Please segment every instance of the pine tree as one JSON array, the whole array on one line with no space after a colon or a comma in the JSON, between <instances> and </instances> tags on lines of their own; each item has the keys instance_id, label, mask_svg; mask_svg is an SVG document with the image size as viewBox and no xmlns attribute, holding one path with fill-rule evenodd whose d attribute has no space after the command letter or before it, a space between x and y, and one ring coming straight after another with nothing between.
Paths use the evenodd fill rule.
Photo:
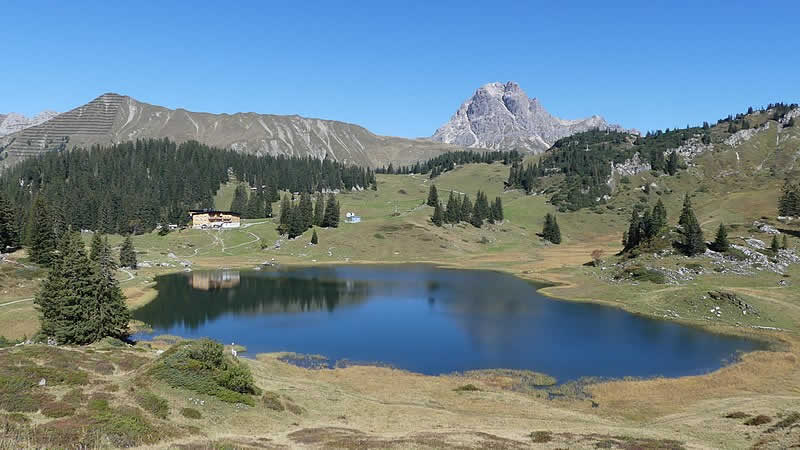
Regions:
<instances>
[{"instance_id":1,"label":"pine tree","mask_svg":"<svg viewBox=\"0 0 800 450\"><path fill-rule=\"evenodd\" d=\"M473 206L467 195L465 195L461 203L461 208L459 216L459 222L469 222L472 214Z\"/></svg>"},{"instance_id":2,"label":"pine tree","mask_svg":"<svg viewBox=\"0 0 800 450\"><path fill-rule=\"evenodd\" d=\"M111 337L123 339L129 335L128 325L131 315L125 303L125 299L115 274L117 267L112 255L112 251L107 239L103 239L98 245L95 256L92 260L95 270L93 283L95 288L95 295L89 309L89 317L94 335L92 340L96 341L106 337Z\"/></svg>"},{"instance_id":3,"label":"pine tree","mask_svg":"<svg viewBox=\"0 0 800 450\"><path fill-rule=\"evenodd\" d=\"M726 252L729 248L729 243L727 235L727 230L724 224L720 222L716 235L715 239L712 245L712 249L717 252Z\"/></svg>"},{"instance_id":4,"label":"pine tree","mask_svg":"<svg viewBox=\"0 0 800 450\"><path fill-rule=\"evenodd\" d=\"M265 195L264 208L263 213L265 218L271 218L273 214L272 202L268 196L268 195L269 194Z\"/></svg>"},{"instance_id":5,"label":"pine tree","mask_svg":"<svg viewBox=\"0 0 800 450\"><path fill-rule=\"evenodd\" d=\"M444 222L450 224L454 224L458 223L460 214L460 205L455 194L451 190L448 200L444 216Z\"/></svg>"},{"instance_id":6,"label":"pine tree","mask_svg":"<svg viewBox=\"0 0 800 450\"><path fill-rule=\"evenodd\" d=\"M470 224L477 228L481 227L483 223L482 217L481 196L480 190L476 197L476 201L474 205L472 213L469 219Z\"/></svg>"},{"instance_id":7,"label":"pine tree","mask_svg":"<svg viewBox=\"0 0 800 450\"><path fill-rule=\"evenodd\" d=\"M303 192L301 195L300 201L298 207L298 212L300 216L303 231L308 230L306 229L311 228L314 222L314 216L313 205L310 193Z\"/></svg>"},{"instance_id":8,"label":"pine tree","mask_svg":"<svg viewBox=\"0 0 800 450\"><path fill-rule=\"evenodd\" d=\"M324 213L322 226L328 228L334 228L338 227L340 216L340 208L339 204L336 200L334 194L330 193L328 197Z\"/></svg>"},{"instance_id":9,"label":"pine tree","mask_svg":"<svg viewBox=\"0 0 800 450\"><path fill-rule=\"evenodd\" d=\"M65 233L59 244L59 258L53 261L53 265L34 302L39 310L42 334L53 338L60 344L89 344L97 337L92 328L92 309L97 293L95 282L96 273L86 255L83 243L77 233Z\"/></svg>"},{"instance_id":10,"label":"pine tree","mask_svg":"<svg viewBox=\"0 0 800 450\"><path fill-rule=\"evenodd\" d=\"M705 240L703 234L702 229L696 217L690 208L683 230L683 237L684 235L683 245L684 253L689 257L704 253L706 248Z\"/></svg>"},{"instance_id":11,"label":"pine tree","mask_svg":"<svg viewBox=\"0 0 800 450\"><path fill-rule=\"evenodd\" d=\"M287 232L288 234L288 238L291 239L299 236L303 234L307 229L305 225L306 224L304 216L299 206L292 208L290 214Z\"/></svg>"},{"instance_id":12,"label":"pine tree","mask_svg":"<svg viewBox=\"0 0 800 450\"><path fill-rule=\"evenodd\" d=\"M7 248L17 248L19 245L19 235L17 227L17 219L10 202L8 202L4 196L0 195L0 253L5 252Z\"/></svg>"},{"instance_id":13,"label":"pine tree","mask_svg":"<svg viewBox=\"0 0 800 450\"><path fill-rule=\"evenodd\" d=\"M440 227L442 226L444 219L443 209L441 203L442 202L437 202L434 208L433 214L431 218L431 221L435 226Z\"/></svg>"},{"instance_id":14,"label":"pine tree","mask_svg":"<svg viewBox=\"0 0 800 450\"><path fill-rule=\"evenodd\" d=\"M138 264L135 249L130 235L127 235L120 249L120 265L123 267L127 267L131 269L136 269Z\"/></svg>"},{"instance_id":15,"label":"pine tree","mask_svg":"<svg viewBox=\"0 0 800 450\"><path fill-rule=\"evenodd\" d=\"M262 213L264 212L264 201L263 196L260 191L251 195L247 203L246 210L244 214L244 218L253 219L260 218Z\"/></svg>"},{"instance_id":16,"label":"pine tree","mask_svg":"<svg viewBox=\"0 0 800 450\"><path fill-rule=\"evenodd\" d=\"M667 211L665 206L661 199L658 199L657 203L653 208L652 214L651 214L653 230L654 230L654 236L659 234L664 231L668 224L668 220Z\"/></svg>"},{"instance_id":17,"label":"pine tree","mask_svg":"<svg viewBox=\"0 0 800 450\"><path fill-rule=\"evenodd\" d=\"M49 266L53 259L53 254L57 244L57 238L54 231L52 219L49 213L48 205L41 194L35 200L31 214L31 218L29 238L29 247L30 259L35 263L45 266Z\"/></svg>"},{"instance_id":18,"label":"pine tree","mask_svg":"<svg viewBox=\"0 0 800 450\"><path fill-rule=\"evenodd\" d=\"M692 205L690 197L688 193L685 196L681 214L678 223L681 227L685 227L690 215L693 216L694 214L692 209Z\"/></svg>"},{"instance_id":19,"label":"pine tree","mask_svg":"<svg viewBox=\"0 0 800 450\"><path fill-rule=\"evenodd\" d=\"M642 232L641 234L642 227L640 215L636 209L631 212L631 217L629 223L629 227L623 238L626 251L638 247L642 241Z\"/></svg>"},{"instance_id":20,"label":"pine tree","mask_svg":"<svg viewBox=\"0 0 800 450\"><path fill-rule=\"evenodd\" d=\"M103 243L102 235L98 232L95 232L93 235L90 246L89 260L93 262L97 262L101 251L102 251Z\"/></svg>"},{"instance_id":21,"label":"pine tree","mask_svg":"<svg viewBox=\"0 0 800 450\"><path fill-rule=\"evenodd\" d=\"M667 160L666 171L670 176L675 175L677 172L679 167L679 163L677 151L672 151L669 156Z\"/></svg>"},{"instance_id":22,"label":"pine tree","mask_svg":"<svg viewBox=\"0 0 800 450\"><path fill-rule=\"evenodd\" d=\"M542 233L543 238L548 241L554 244L561 244L561 236L560 229L557 223L555 215L547 213L545 217L545 221Z\"/></svg>"},{"instance_id":23,"label":"pine tree","mask_svg":"<svg viewBox=\"0 0 800 450\"><path fill-rule=\"evenodd\" d=\"M314 228L311 239L311 244L316 245L318 244L319 240L318 241L318 236L316 231Z\"/></svg>"},{"instance_id":24,"label":"pine tree","mask_svg":"<svg viewBox=\"0 0 800 450\"><path fill-rule=\"evenodd\" d=\"M428 197L426 203L429 206L435 207L439 202L438 197L438 193L435 185L431 184L429 191Z\"/></svg>"},{"instance_id":25,"label":"pine tree","mask_svg":"<svg viewBox=\"0 0 800 450\"><path fill-rule=\"evenodd\" d=\"M313 224L316 226L322 226L324 218L324 206L325 204L323 194L319 193L317 196L316 201L314 207L314 215Z\"/></svg>"},{"instance_id":26,"label":"pine tree","mask_svg":"<svg viewBox=\"0 0 800 450\"><path fill-rule=\"evenodd\" d=\"M288 227L292 206L290 199L288 194L285 194L281 201L279 221L279 230L283 230L281 234L285 233L285 228Z\"/></svg>"},{"instance_id":27,"label":"pine tree","mask_svg":"<svg viewBox=\"0 0 800 450\"><path fill-rule=\"evenodd\" d=\"M778 239L778 235L773 235L772 241L771 242L770 249L775 253L777 253L780 248L780 245Z\"/></svg>"},{"instance_id":28,"label":"pine tree","mask_svg":"<svg viewBox=\"0 0 800 450\"><path fill-rule=\"evenodd\" d=\"M233 199L230 208L231 211L240 214L244 213L247 207L248 199L248 191L247 187L243 184L239 184L235 189Z\"/></svg>"},{"instance_id":29,"label":"pine tree","mask_svg":"<svg viewBox=\"0 0 800 450\"><path fill-rule=\"evenodd\" d=\"M492 206L492 216L494 221L502 222L504 219L504 214L501 197L497 196Z\"/></svg>"}]
</instances>

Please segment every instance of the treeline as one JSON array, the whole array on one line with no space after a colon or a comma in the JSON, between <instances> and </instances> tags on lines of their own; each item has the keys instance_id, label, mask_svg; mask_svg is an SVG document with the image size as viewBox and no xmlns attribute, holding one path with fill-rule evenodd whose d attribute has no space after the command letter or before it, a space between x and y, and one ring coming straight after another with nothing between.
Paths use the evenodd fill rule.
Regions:
<instances>
[{"instance_id":1,"label":"treeline","mask_svg":"<svg viewBox=\"0 0 800 450\"><path fill-rule=\"evenodd\" d=\"M260 209L260 201L274 200L278 190L309 193L331 190L376 187L374 173L370 169L347 166L334 161L280 156L256 156L218 149L193 142L178 144L166 139L130 142L102 148L76 149L66 152L51 152L26 160L4 172L0 181L0 191L14 207L14 225L25 243L37 212L33 207L37 202L51 219L55 234L60 235L66 230L90 229L106 233L128 234L150 232L160 223L186 223L189 209L214 208L213 197L221 185L229 180L230 170L240 180L258 187L253 207L245 206L245 211Z\"/></svg>"},{"instance_id":2,"label":"treeline","mask_svg":"<svg viewBox=\"0 0 800 450\"><path fill-rule=\"evenodd\" d=\"M288 194L284 195L281 204L278 230L279 234L287 234L290 239L302 235L305 231L314 226L326 228L337 228L340 220L340 205L333 194L328 194L326 201L322 193L317 194L316 201L312 201L312 196L307 193L301 193L298 203L293 201ZM315 232L312 238L312 243L317 240Z\"/></svg>"},{"instance_id":3,"label":"treeline","mask_svg":"<svg viewBox=\"0 0 800 450\"><path fill-rule=\"evenodd\" d=\"M779 216L800 216L800 183L793 183L787 180L783 186L782 193L779 199L778 204Z\"/></svg>"},{"instance_id":4,"label":"treeline","mask_svg":"<svg viewBox=\"0 0 800 450\"><path fill-rule=\"evenodd\" d=\"M485 193L481 191L477 192L474 205L470 200L468 194L458 195L451 191L446 205L444 207L439 199L436 188L433 184L429 191L429 195L426 204L435 208L431 220L434 225L439 226L446 224L457 224L465 221L478 228L486 222L492 224L505 220L501 197L496 197L494 201L490 203Z\"/></svg>"},{"instance_id":5,"label":"treeline","mask_svg":"<svg viewBox=\"0 0 800 450\"><path fill-rule=\"evenodd\" d=\"M418 162L410 166L403 166L395 167L391 164L388 166L376 169L376 173L389 174L430 174L431 179L453 169L458 165L485 163L489 164L500 161L505 165L522 160L521 154L517 150L507 151L495 151L479 152L471 151L450 151L442 154L423 162Z\"/></svg>"},{"instance_id":6,"label":"treeline","mask_svg":"<svg viewBox=\"0 0 800 450\"><path fill-rule=\"evenodd\" d=\"M649 161L652 169L672 176L682 167L677 151L670 152L665 158L665 151L669 148L675 148L686 142L693 136L703 131L700 127L683 130L658 131L643 137L610 130L592 130L561 139L537 162L524 166L518 162L512 165L505 187L522 189L527 193L540 190L544 187L543 179L552 175L563 175L564 179L553 191L550 201L562 211L574 210L595 205L613 192L608 182L612 174L612 163L617 164L623 163L638 152L644 161Z\"/></svg>"}]
</instances>

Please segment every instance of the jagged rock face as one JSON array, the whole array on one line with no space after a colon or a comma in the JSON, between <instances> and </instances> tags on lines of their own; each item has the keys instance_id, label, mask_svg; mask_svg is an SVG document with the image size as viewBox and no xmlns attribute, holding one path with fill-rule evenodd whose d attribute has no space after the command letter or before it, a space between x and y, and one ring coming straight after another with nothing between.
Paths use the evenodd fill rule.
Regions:
<instances>
[{"instance_id":1,"label":"jagged rock face","mask_svg":"<svg viewBox=\"0 0 800 450\"><path fill-rule=\"evenodd\" d=\"M511 82L505 84L495 82L483 86L476 91L471 98L464 102L451 119L434 133L432 139L439 142L455 144L461 146L505 150L517 149L522 151L539 152L546 150L558 139L580 132L595 128L606 129L622 129L617 125L610 125L601 117L595 115L585 119L571 120L564 120L551 115L545 110L536 98L530 99L517 83Z\"/></svg>"},{"instance_id":2,"label":"jagged rock face","mask_svg":"<svg viewBox=\"0 0 800 450\"><path fill-rule=\"evenodd\" d=\"M38 125L49 120L58 115L58 113L54 111L46 110L32 117L27 117L21 114L14 113L0 114L0 137L23 130L30 127Z\"/></svg>"},{"instance_id":3,"label":"jagged rock face","mask_svg":"<svg viewBox=\"0 0 800 450\"><path fill-rule=\"evenodd\" d=\"M248 153L269 155L308 156L320 159L328 158L345 163L365 166L406 165L434 157L444 152L461 148L424 139L408 139L379 136L360 126L336 121L309 118L251 113L216 114L170 109L137 101L131 97L107 93L86 104L57 116L47 121L0 138L0 165L9 166L25 158L47 151L113 144L139 139L156 138L168 138L178 143L193 140L216 147Z\"/></svg>"}]
</instances>

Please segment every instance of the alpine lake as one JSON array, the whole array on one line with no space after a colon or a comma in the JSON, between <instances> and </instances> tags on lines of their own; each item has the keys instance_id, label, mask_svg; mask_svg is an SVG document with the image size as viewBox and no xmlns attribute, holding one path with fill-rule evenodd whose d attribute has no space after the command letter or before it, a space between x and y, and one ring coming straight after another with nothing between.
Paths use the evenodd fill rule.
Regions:
<instances>
[{"instance_id":1,"label":"alpine lake","mask_svg":"<svg viewBox=\"0 0 800 450\"><path fill-rule=\"evenodd\" d=\"M559 383L587 377L611 378L660 376L675 377L707 373L735 360L740 353L767 348L766 342L709 332L697 327L644 317L604 305L556 300L538 293L540 286L501 272L449 269L426 265L349 265L239 271L235 270L199 271L166 275L156 278L157 297L132 315L152 327L151 332L135 334L134 339L147 339L166 334L189 338L208 337L226 344L234 343L245 346L249 355L272 352L289 352L306 355L321 355L330 367L340 362L384 365L430 375L494 368L530 370L555 377Z\"/></svg>"}]
</instances>

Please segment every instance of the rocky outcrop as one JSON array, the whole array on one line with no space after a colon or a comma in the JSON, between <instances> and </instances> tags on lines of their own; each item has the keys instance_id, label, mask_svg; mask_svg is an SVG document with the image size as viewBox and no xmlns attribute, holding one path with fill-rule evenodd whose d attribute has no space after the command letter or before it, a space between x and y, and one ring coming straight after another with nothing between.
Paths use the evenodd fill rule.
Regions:
<instances>
[{"instance_id":1,"label":"rocky outcrop","mask_svg":"<svg viewBox=\"0 0 800 450\"><path fill-rule=\"evenodd\" d=\"M756 128L752 128L738 131L725 139L724 143L734 148L748 141L761 132L769 129L770 125L770 122L766 122L765 124L760 127Z\"/></svg>"},{"instance_id":2,"label":"rocky outcrop","mask_svg":"<svg viewBox=\"0 0 800 450\"><path fill-rule=\"evenodd\" d=\"M689 162L698 156L714 149L713 144L702 144L702 135L695 135L684 144L674 149L670 149L665 152L665 157L669 156L670 152L676 151L683 160Z\"/></svg>"},{"instance_id":3,"label":"rocky outcrop","mask_svg":"<svg viewBox=\"0 0 800 450\"><path fill-rule=\"evenodd\" d=\"M548 113L536 98L530 99L517 83L511 81L505 84L497 82L486 84L478 89L469 99L464 102L450 120L435 132L432 139L438 142L448 143L466 147L537 152L545 151L558 139L580 132L596 128L621 130L621 126L608 124L602 117L595 115L585 119L571 120L560 119Z\"/></svg>"},{"instance_id":4,"label":"rocky outcrop","mask_svg":"<svg viewBox=\"0 0 800 450\"><path fill-rule=\"evenodd\" d=\"M58 115L58 112L46 110L32 117L27 117L21 114L14 113L0 114L0 137L10 134L38 125L47 121Z\"/></svg>"}]
</instances>

